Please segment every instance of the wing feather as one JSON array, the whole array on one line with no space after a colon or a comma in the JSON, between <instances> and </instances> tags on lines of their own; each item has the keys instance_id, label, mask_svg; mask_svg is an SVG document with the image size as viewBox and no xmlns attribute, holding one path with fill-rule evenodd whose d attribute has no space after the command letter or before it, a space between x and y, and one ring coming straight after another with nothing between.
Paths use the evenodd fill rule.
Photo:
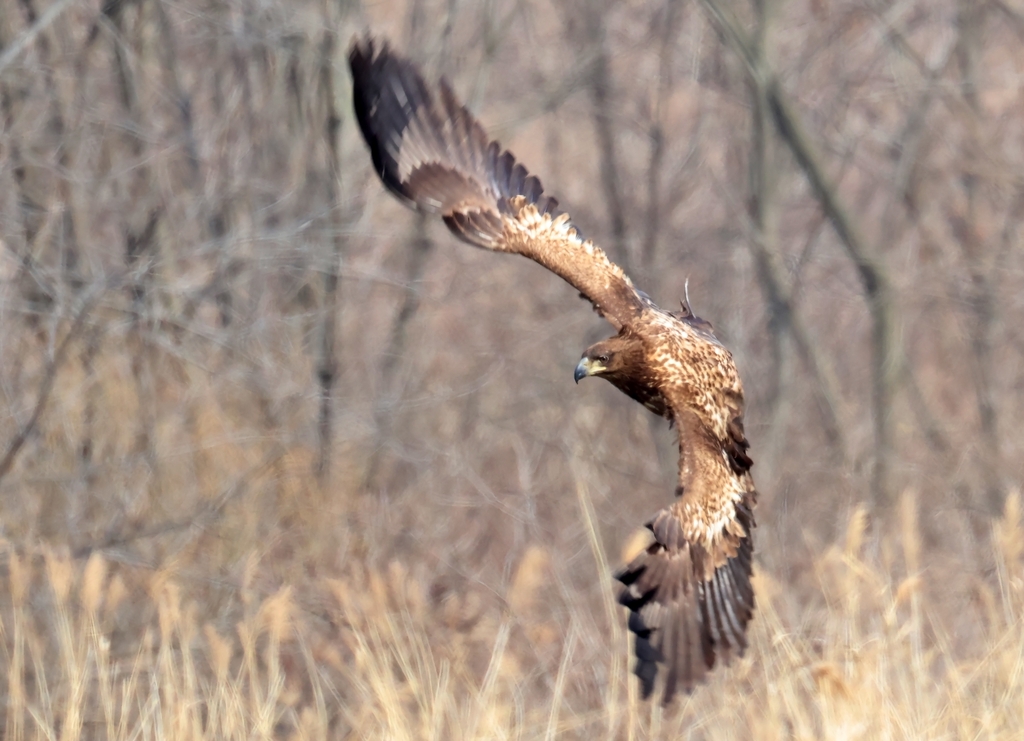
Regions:
<instances>
[{"instance_id":1,"label":"wing feather","mask_svg":"<svg viewBox=\"0 0 1024 741\"><path fill-rule=\"evenodd\" d=\"M567 281L594 305L595 309L618 329L629 324L648 307L627 276L601 249L582 237L552 197L545 195L541 182L492 140L443 79L436 99L413 63L392 53L387 44L368 37L354 40L349 54L356 118L370 149L375 169L387 188L410 207L441 215L451 232L474 246L522 255L536 261Z\"/></svg>"},{"instance_id":2,"label":"wing feather","mask_svg":"<svg viewBox=\"0 0 1024 741\"><path fill-rule=\"evenodd\" d=\"M691 691L720 658L723 662L743 653L747 646L746 627L753 614L754 597L751 583L753 508L756 496L748 472L736 473L730 457L693 412L676 412L680 438L680 476L677 502L657 513L647 524L655 541L615 577L624 585L618 601L631 611L628 627L635 635L636 670L645 699L653 693L658 664L665 664L664 702L669 704L677 690Z\"/></svg>"}]
</instances>

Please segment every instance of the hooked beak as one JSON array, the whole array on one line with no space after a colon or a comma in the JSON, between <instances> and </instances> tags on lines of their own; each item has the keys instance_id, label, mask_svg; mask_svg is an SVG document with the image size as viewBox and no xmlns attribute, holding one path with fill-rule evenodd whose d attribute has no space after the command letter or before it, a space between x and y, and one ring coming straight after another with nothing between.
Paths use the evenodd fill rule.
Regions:
<instances>
[{"instance_id":1,"label":"hooked beak","mask_svg":"<svg viewBox=\"0 0 1024 741\"><path fill-rule=\"evenodd\" d=\"M576 366L574 374L574 381L578 384L581 379L603 370L603 366L587 357L583 357Z\"/></svg>"}]
</instances>

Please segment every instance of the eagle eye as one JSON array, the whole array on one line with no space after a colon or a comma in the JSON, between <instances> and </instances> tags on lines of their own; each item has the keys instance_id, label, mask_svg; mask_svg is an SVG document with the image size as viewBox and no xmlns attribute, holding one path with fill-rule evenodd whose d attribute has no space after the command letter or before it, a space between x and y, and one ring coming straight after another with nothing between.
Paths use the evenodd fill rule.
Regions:
<instances>
[{"instance_id":1,"label":"eagle eye","mask_svg":"<svg viewBox=\"0 0 1024 741\"><path fill-rule=\"evenodd\" d=\"M607 364L611 357L607 354L602 354L597 356L596 360L603 364Z\"/></svg>"}]
</instances>

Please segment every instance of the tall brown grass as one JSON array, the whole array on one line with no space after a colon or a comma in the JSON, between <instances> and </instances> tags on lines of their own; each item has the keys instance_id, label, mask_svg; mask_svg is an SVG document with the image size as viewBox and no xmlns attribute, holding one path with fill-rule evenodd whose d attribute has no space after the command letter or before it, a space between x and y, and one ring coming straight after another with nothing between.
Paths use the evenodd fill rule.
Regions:
<instances>
[{"instance_id":1,"label":"tall brown grass","mask_svg":"<svg viewBox=\"0 0 1024 741\"><path fill-rule=\"evenodd\" d=\"M6 738L882 738L1015 738L1021 725L1021 521L1018 488L1024 474L1019 367L1024 350L1024 251L1020 249L1024 45L1018 3L963 0L728 2L746 33L763 26L766 56L874 261L890 273L898 363L874 366L871 315L860 273L775 123L757 118L745 67L700 3L521 0L511 3L391 0L363 4L306 0L81 2L0 0L0 728ZM606 384L571 384L580 351L609 331L561 280L526 261L471 250L385 195L352 119L344 52L349 38L371 28L451 83L486 124L662 306L675 306L684 289L734 353L744 379L758 493L757 608L748 655L669 708L638 701L624 623L610 577L637 526L670 499L677 467L671 431ZM870 509L878 420L891 425L891 491L904 499ZM874 409L871 384L878 371L899 376L890 410Z\"/></svg>"},{"instance_id":2,"label":"tall brown grass","mask_svg":"<svg viewBox=\"0 0 1024 741\"><path fill-rule=\"evenodd\" d=\"M634 682L624 669L628 651L622 629L568 610L565 622L553 625L535 616L537 593L551 564L539 546L523 558L499 613L487 614L457 598L433 606L425 586L400 565L311 583L302 597L287 587L256 603L242 591L234 596L243 614L224 633L198 615L186 579L164 571L146 578L145 605L131 604L122 569L95 554L83 563L50 550L22 554L3 544L8 571L0 633L4 663L5 739L383 738L400 739L590 738L1017 739L1024 720L1024 533L1020 497L1014 494L992 534L994 574L973 584L975 599L966 608L980 624L979 638L966 643L950 629L928 595L952 577L923 560L913 494L902 500L899 527L882 540L871 534L864 509L851 513L843 539L816 554L813 580L824 599L805 603L762 566L756 580L758 607L747 655L668 708L638 700ZM148 620L126 626L120 617L141 610L151 614Z\"/></svg>"}]
</instances>

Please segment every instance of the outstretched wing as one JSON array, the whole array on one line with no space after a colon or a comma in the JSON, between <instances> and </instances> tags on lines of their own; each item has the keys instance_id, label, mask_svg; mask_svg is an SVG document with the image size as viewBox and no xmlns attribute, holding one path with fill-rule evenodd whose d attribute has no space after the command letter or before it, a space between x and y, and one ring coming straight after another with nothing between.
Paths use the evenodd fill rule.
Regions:
<instances>
[{"instance_id":1,"label":"outstretched wing","mask_svg":"<svg viewBox=\"0 0 1024 741\"><path fill-rule=\"evenodd\" d=\"M690 691L715 664L719 657L726 661L734 654L741 655L747 646L746 627L754 610L754 596L751 584L755 493L749 473L750 459L745 456L746 443L740 422L730 426L730 435L737 434L740 441L722 445L693 412L677 413L680 441L679 498L671 506L658 512L648 524L655 541L615 577L625 585L618 601L630 609L629 628L635 635L636 670L645 699L652 694L659 663L666 666L664 702L669 703L677 690ZM731 444L744 454L740 457L727 449Z\"/></svg>"},{"instance_id":2,"label":"outstretched wing","mask_svg":"<svg viewBox=\"0 0 1024 741\"><path fill-rule=\"evenodd\" d=\"M448 84L442 79L437 100L412 63L392 53L387 44L368 37L354 40L348 57L354 84L354 107L359 125L370 148L375 170L388 188L409 206L441 215L453 234L478 247L524 255L559 275L593 303L596 310L617 328L630 324L648 305L619 267L610 261L602 250L580 236L553 198L544 194L541 183L495 141L490 141L482 126L456 98Z\"/></svg>"}]
</instances>

